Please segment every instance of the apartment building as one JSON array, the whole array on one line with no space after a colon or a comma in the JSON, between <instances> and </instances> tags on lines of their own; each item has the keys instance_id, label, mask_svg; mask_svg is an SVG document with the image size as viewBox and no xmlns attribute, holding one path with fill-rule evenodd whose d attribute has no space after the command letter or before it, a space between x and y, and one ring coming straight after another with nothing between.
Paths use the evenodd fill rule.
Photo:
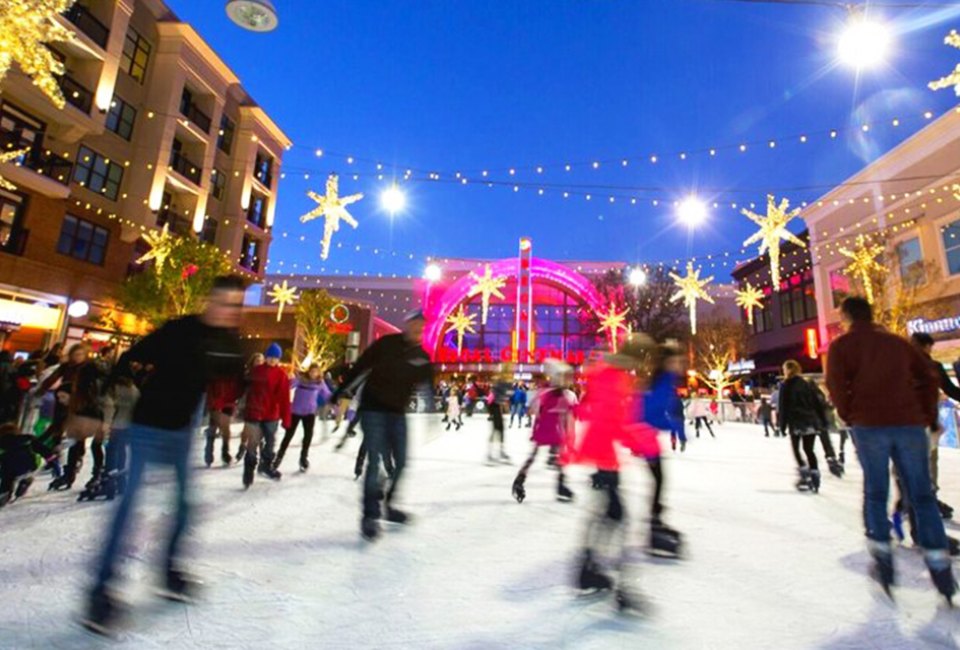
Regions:
<instances>
[{"instance_id":1,"label":"apartment building","mask_svg":"<svg viewBox=\"0 0 960 650\"><path fill-rule=\"evenodd\" d=\"M952 109L804 209L803 215L810 231L820 338L826 345L841 332L839 306L845 295L865 292L864 284L848 273L849 258L842 252L858 250L858 236L863 236L866 244L879 247L876 261L885 268L884 290L877 289L875 299L880 309L901 308L906 313L908 331L929 331L940 341L933 352L943 361L954 361L960 352L960 185L960 112Z\"/></svg>"},{"instance_id":2,"label":"apartment building","mask_svg":"<svg viewBox=\"0 0 960 650\"><path fill-rule=\"evenodd\" d=\"M109 298L146 248L140 236L146 231L167 225L173 232L185 234L192 230L204 240L217 245L235 261L236 270L256 282L262 275L270 242L282 154L291 144L286 135L242 87L238 78L191 26L180 21L161 0L80 0L59 20L76 34L74 41L50 46L67 68L59 83L67 102L63 110L56 107L16 70L0 84L0 148L29 150L19 161L0 165L0 174L17 186L16 191L0 191L0 333L4 348L25 351L62 338L108 338L118 333L103 330L101 316L113 309ZM122 329L137 329L133 318L114 313Z\"/></svg>"}]
</instances>

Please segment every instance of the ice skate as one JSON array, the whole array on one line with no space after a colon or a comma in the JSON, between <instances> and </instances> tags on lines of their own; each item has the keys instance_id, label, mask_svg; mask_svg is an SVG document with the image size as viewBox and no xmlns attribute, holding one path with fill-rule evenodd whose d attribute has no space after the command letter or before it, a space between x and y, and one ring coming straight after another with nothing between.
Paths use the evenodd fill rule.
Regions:
<instances>
[{"instance_id":1,"label":"ice skate","mask_svg":"<svg viewBox=\"0 0 960 650\"><path fill-rule=\"evenodd\" d=\"M73 479L65 474L54 479L48 486L48 491L62 491L72 489Z\"/></svg>"},{"instance_id":2,"label":"ice skate","mask_svg":"<svg viewBox=\"0 0 960 650\"><path fill-rule=\"evenodd\" d=\"M809 475L809 479L810 491L815 494L819 493L821 482L821 476L819 470L811 470Z\"/></svg>"},{"instance_id":3,"label":"ice skate","mask_svg":"<svg viewBox=\"0 0 960 650\"><path fill-rule=\"evenodd\" d=\"M408 514L400 510L391 507L387 507L384 519L388 522L398 524L409 524L412 520Z\"/></svg>"},{"instance_id":4,"label":"ice skate","mask_svg":"<svg viewBox=\"0 0 960 650\"><path fill-rule=\"evenodd\" d=\"M799 478L795 485L797 490L802 492L811 491L811 482L810 471L806 468L799 468Z\"/></svg>"},{"instance_id":5,"label":"ice skate","mask_svg":"<svg viewBox=\"0 0 960 650\"><path fill-rule=\"evenodd\" d=\"M255 471L255 467L253 463L249 462L245 462L244 465L243 478L242 478L244 489L248 489L254 481Z\"/></svg>"},{"instance_id":6,"label":"ice skate","mask_svg":"<svg viewBox=\"0 0 960 650\"><path fill-rule=\"evenodd\" d=\"M361 524L361 534L364 539L368 541L375 541L380 535L380 525L376 518L370 517L363 517Z\"/></svg>"},{"instance_id":7,"label":"ice skate","mask_svg":"<svg viewBox=\"0 0 960 650\"><path fill-rule=\"evenodd\" d=\"M942 518L946 520L949 520L953 518L954 509L949 505L943 502L938 500L937 505Z\"/></svg>"},{"instance_id":8,"label":"ice skate","mask_svg":"<svg viewBox=\"0 0 960 650\"><path fill-rule=\"evenodd\" d=\"M558 481L556 500L563 502L570 502L574 500L574 494L566 484L565 477L561 474Z\"/></svg>"},{"instance_id":9,"label":"ice skate","mask_svg":"<svg viewBox=\"0 0 960 650\"><path fill-rule=\"evenodd\" d=\"M508 465L513 463L509 455L505 451L505 450L501 448L497 461L502 464L506 464Z\"/></svg>"},{"instance_id":10,"label":"ice skate","mask_svg":"<svg viewBox=\"0 0 960 650\"><path fill-rule=\"evenodd\" d=\"M246 452L245 445L240 445L237 453L235 457L234 462L239 463L244 459Z\"/></svg>"},{"instance_id":11,"label":"ice skate","mask_svg":"<svg viewBox=\"0 0 960 650\"><path fill-rule=\"evenodd\" d=\"M301 457L299 465L300 470L301 474L307 472L310 466L309 461L307 457Z\"/></svg>"},{"instance_id":12,"label":"ice skate","mask_svg":"<svg viewBox=\"0 0 960 650\"><path fill-rule=\"evenodd\" d=\"M630 594L623 589L617 589L615 597L615 603L619 614L627 616L636 616L645 613L641 599L637 596Z\"/></svg>"},{"instance_id":13,"label":"ice skate","mask_svg":"<svg viewBox=\"0 0 960 650\"><path fill-rule=\"evenodd\" d=\"M180 571L171 570L167 573L165 584L157 590L158 595L165 599L177 602L192 603L196 601L199 591L203 585L201 581Z\"/></svg>"},{"instance_id":14,"label":"ice skate","mask_svg":"<svg viewBox=\"0 0 960 650\"><path fill-rule=\"evenodd\" d=\"M888 597L892 598L892 593L891 589L895 583L894 571L892 553L888 544L882 544L875 542L870 542L871 546L875 546L870 551L874 563L870 570L870 576L881 588Z\"/></svg>"},{"instance_id":15,"label":"ice skate","mask_svg":"<svg viewBox=\"0 0 960 650\"><path fill-rule=\"evenodd\" d=\"M525 500L526 494L524 484L526 476L522 473L519 473L515 479L512 486L512 493L517 502L521 503Z\"/></svg>"},{"instance_id":16,"label":"ice skate","mask_svg":"<svg viewBox=\"0 0 960 650\"><path fill-rule=\"evenodd\" d=\"M682 534L678 531L671 528L659 520L654 520L651 524L648 554L655 557L671 558L676 559L681 558L683 549L682 538Z\"/></svg>"},{"instance_id":17,"label":"ice skate","mask_svg":"<svg viewBox=\"0 0 960 650\"><path fill-rule=\"evenodd\" d=\"M222 450L221 457L221 461L224 467L228 467L233 463L233 458L228 448L225 445Z\"/></svg>"},{"instance_id":18,"label":"ice skate","mask_svg":"<svg viewBox=\"0 0 960 650\"><path fill-rule=\"evenodd\" d=\"M839 478L843 478L845 471L843 466L837 459L833 458L828 458L827 461L830 473Z\"/></svg>"},{"instance_id":19,"label":"ice skate","mask_svg":"<svg viewBox=\"0 0 960 650\"><path fill-rule=\"evenodd\" d=\"M589 549L584 551L577 582L577 586L584 594L588 594L610 590L613 586L613 582L611 578L601 572L599 566L593 559L593 552Z\"/></svg>"},{"instance_id":20,"label":"ice skate","mask_svg":"<svg viewBox=\"0 0 960 650\"><path fill-rule=\"evenodd\" d=\"M119 608L113 598L103 590L94 590L91 594L85 614L80 617L80 623L88 630L103 637L115 638L117 633L117 624L120 612Z\"/></svg>"},{"instance_id":21,"label":"ice skate","mask_svg":"<svg viewBox=\"0 0 960 650\"><path fill-rule=\"evenodd\" d=\"M258 469L258 473L272 480L277 481L281 480L282 476L282 473L274 467L268 464L267 465L263 465Z\"/></svg>"}]
</instances>

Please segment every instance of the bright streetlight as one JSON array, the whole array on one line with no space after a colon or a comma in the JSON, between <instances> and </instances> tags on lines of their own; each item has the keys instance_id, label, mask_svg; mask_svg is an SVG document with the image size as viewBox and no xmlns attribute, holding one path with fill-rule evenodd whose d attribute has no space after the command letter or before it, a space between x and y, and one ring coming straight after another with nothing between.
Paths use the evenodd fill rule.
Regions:
<instances>
[{"instance_id":1,"label":"bright streetlight","mask_svg":"<svg viewBox=\"0 0 960 650\"><path fill-rule=\"evenodd\" d=\"M381 192L380 197L380 203L382 208L392 215L402 211L406 205L406 196L404 191L394 183L391 186Z\"/></svg>"},{"instance_id":2,"label":"bright streetlight","mask_svg":"<svg viewBox=\"0 0 960 650\"><path fill-rule=\"evenodd\" d=\"M647 280L647 274L641 267L634 267L629 273L628 280L631 285L635 287L639 287L645 284Z\"/></svg>"},{"instance_id":3,"label":"bright streetlight","mask_svg":"<svg viewBox=\"0 0 960 650\"><path fill-rule=\"evenodd\" d=\"M889 28L883 23L871 20L858 13L852 13L838 42L837 56L842 63L857 70L875 67L885 60L889 51L892 39Z\"/></svg>"},{"instance_id":4,"label":"bright streetlight","mask_svg":"<svg viewBox=\"0 0 960 650\"><path fill-rule=\"evenodd\" d=\"M706 204L701 200L695 196L690 196L681 201L677 209L677 216L680 221L691 228L698 226L705 221L708 215L708 210Z\"/></svg>"},{"instance_id":5,"label":"bright streetlight","mask_svg":"<svg viewBox=\"0 0 960 650\"><path fill-rule=\"evenodd\" d=\"M426 266L424 272L423 276L429 283L434 283L440 280L442 276L442 270L439 265L432 263Z\"/></svg>"}]
</instances>

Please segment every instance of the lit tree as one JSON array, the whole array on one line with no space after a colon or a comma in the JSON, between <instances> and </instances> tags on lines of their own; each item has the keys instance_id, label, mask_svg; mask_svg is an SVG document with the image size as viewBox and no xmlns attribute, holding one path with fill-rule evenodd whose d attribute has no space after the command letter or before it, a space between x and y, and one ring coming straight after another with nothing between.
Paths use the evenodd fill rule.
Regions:
<instances>
[{"instance_id":1,"label":"lit tree","mask_svg":"<svg viewBox=\"0 0 960 650\"><path fill-rule=\"evenodd\" d=\"M746 349L748 337L747 331L742 322L725 316L708 320L702 324L696 336L693 340L694 366L698 378L720 397L734 382L728 370L729 364L741 358Z\"/></svg>"},{"instance_id":2,"label":"lit tree","mask_svg":"<svg viewBox=\"0 0 960 650\"><path fill-rule=\"evenodd\" d=\"M594 281L595 286L605 299L605 303L612 306L617 311L629 310L625 322L630 331L645 333L660 342L670 339L679 340L687 337L689 331L685 320L687 311L683 304L670 301L670 296L675 293L676 288L666 269L659 267L651 267L647 272L646 282L638 287L630 286L621 270L611 270ZM600 331L600 320L591 313L586 319L589 327Z\"/></svg>"},{"instance_id":3,"label":"lit tree","mask_svg":"<svg viewBox=\"0 0 960 650\"><path fill-rule=\"evenodd\" d=\"M341 302L323 290L307 290L300 293L296 309L297 341L294 350L299 364L308 365L315 363L325 370L336 364L343 357L346 347L346 335L338 332L333 328L333 311Z\"/></svg>"}]
</instances>

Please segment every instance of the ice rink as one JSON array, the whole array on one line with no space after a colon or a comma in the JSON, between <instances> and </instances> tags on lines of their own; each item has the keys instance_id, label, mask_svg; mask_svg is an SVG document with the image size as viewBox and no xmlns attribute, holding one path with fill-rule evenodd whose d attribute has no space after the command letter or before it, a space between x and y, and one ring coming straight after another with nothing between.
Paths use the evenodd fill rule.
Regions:
<instances>
[{"instance_id":1,"label":"ice rink","mask_svg":"<svg viewBox=\"0 0 960 650\"><path fill-rule=\"evenodd\" d=\"M358 537L359 486L351 476L357 438L336 454L331 440L312 447L310 473L296 472L299 448L289 449L279 484L260 478L247 493L242 490L240 468L199 470L194 474L198 512L190 568L207 583L202 602L189 606L158 600L152 592L160 536L157 529L169 501L170 476L151 474L124 573L123 592L131 607L119 642L100 640L75 623L111 504L74 502L78 492L46 493L44 476L26 498L0 511L0 649L97 648L418 648L572 648L825 648L957 648L960 635L960 611L947 610L929 583L920 555L906 547L896 551L899 585L896 606L879 599L868 581L860 512L861 474L849 448L846 479L825 476L820 496L796 493L795 472L787 440L764 437L759 426L720 424L716 438L693 439L684 454L666 453L668 522L686 534L687 558L679 562L649 559L642 551L649 476L634 460L625 473L635 563L631 587L645 599L649 611L641 618L618 617L608 600L578 598L571 586L572 567L591 497L582 471L573 473L574 505L554 501L555 474L538 461L528 481L528 500L520 506L509 492L519 459L528 453L529 429L507 431L514 466L484 465L488 421L476 415L461 432L443 432L435 416L416 416L402 506L416 517L412 527L389 527L380 541L370 545ZM941 451L942 499L960 507L960 456L956 450Z\"/></svg>"}]
</instances>

